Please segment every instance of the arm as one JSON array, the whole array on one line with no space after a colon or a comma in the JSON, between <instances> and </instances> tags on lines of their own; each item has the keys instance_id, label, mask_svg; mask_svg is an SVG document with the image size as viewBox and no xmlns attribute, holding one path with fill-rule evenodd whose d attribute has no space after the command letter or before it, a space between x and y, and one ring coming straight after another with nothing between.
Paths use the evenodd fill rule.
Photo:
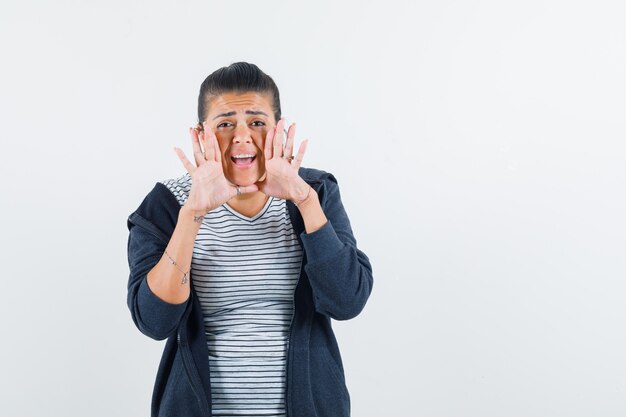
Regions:
<instances>
[{"instance_id":1,"label":"arm","mask_svg":"<svg viewBox=\"0 0 626 417\"><path fill-rule=\"evenodd\" d=\"M150 271L147 275L147 284L154 294L159 298L168 303L175 304L185 303L189 297L190 291L189 274L195 239L201 225L202 214L193 212L185 207L182 207L179 213L178 222L165 251L159 262ZM170 257L175 261L176 265L172 264Z\"/></svg>"},{"instance_id":2,"label":"arm","mask_svg":"<svg viewBox=\"0 0 626 417\"><path fill-rule=\"evenodd\" d=\"M301 237L307 258L305 269L312 288L315 310L338 320L345 320L357 316L363 308L371 292L373 282L372 269L368 257L357 248L348 218L340 198L338 185L330 180L326 180L324 206L320 206L319 199L316 194L312 201L298 206L305 222L306 231ZM320 208L328 221L316 230L309 232L309 223L315 223L315 215L306 212L314 213Z\"/></svg>"},{"instance_id":3,"label":"arm","mask_svg":"<svg viewBox=\"0 0 626 417\"><path fill-rule=\"evenodd\" d=\"M188 302L190 291L190 277L184 273L190 271L194 243L202 221L201 217L239 193L257 191L256 185L235 188L224 177L217 140L212 132L202 137L204 153L196 130L189 128L196 166L189 161L182 150L174 148L192 180L192 185L186 202L182 209L172 193L159 183L128 220L129 231L128 256L130 271L127 302L133 319L140 331L153 339L160 340L167 338L177 329ZM156 219L166 233L146 219Z\"/></svg>"},{"instance_id":4,"label":"arm","mask_svg":"<svg viewBox=\"0 0 626 417\"><path fill-rule=\"evenodd\" d=\"M263 182L259 182L259 189L266 194L291 200L297 205L305 225L305 232L301 236L307 259L305 271L309 278L313 293L313 300L316 311L339 320L354 318L363 308L370 294L373 281L371 267L367 256L357 248L347 215L342 205L337 184L332 175L328 175L319 190L323 197L315 192L298 174L308 142L306 140L301 144L295 157L291 163L295 130L295 123L290 126L284 148L282 138L284 119L281 119L275 129L270 130L265 141L264 154L267 177Z\"/></svg>"},{"instance_id":5,"label":"arm","mask_svg":"<svg viewBox=\"0 0 626 417\"><path fill-rule=\"evenodd\" d=\"M191 262L194 240L200 225L194 224L192 213L181 207L176 226L168 243L164 240L165 236L160 236L155 227L145 219L134 217L139 225L129 221L128 259L130 270L127 301L133 320L140 331L155 340L165 339L175 332L185 310L190 290L189 277L186 283L181 283L183 275L178 268L172 264L164 253L165 249L187 272Z\"/></svg>"},{"instance_id":6,"label":"arm","mask_svg":"<svg viewBox=\"0 0 626 417\"><path fill-rule=\"evenodd\" d=\"M178 305L165 302L152 292L147 283L147 274L159 261L167 245L141 226L134 225L130 230L128 242L128 258L130 270L128 289L127 302L134 323L143 334L156 340L161 340L166 338L175 331L185 309L185 304Z\"/></svg>"}]
</instances>

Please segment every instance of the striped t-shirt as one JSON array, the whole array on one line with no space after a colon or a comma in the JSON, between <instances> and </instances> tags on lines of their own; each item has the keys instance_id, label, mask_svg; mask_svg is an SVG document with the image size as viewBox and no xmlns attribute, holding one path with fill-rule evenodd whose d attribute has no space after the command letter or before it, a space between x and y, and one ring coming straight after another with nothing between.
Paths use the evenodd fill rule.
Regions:
<instances>
[{"instance_id":1,"label":"striped t-shirt","mask_svg":"<svg viewBox=\"0 0 626 417\"><path fill-rule=\"evenodd\" d=\"M285 200L269 197L263 209L253 217L246 217L224 204L206 215L196 238L191 269L195 289L202 307L209 354L213 416L284 416L286 356L289 328L293 313L293 296L302 261L302 251L290 221ZM186 174L179 178L163 182L183 205L191 188L191 177Z\"/></svg>"}]
</instances>

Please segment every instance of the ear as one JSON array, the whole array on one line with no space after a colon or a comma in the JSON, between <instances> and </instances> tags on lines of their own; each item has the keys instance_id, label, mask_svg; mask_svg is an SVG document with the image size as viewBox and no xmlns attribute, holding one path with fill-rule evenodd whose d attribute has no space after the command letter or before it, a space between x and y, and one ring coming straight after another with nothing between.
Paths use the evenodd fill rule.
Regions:
<instances>
[{"instance_id":1,"label":"ear","mask_svg":"<svg viewBox=\"0 0 626 417\"><path fill-rule=\"evenodd\" d=\"M204 140L204 130L202 124L198 122L194 127L194 130L197 132L199 139Z\"/></svg>"}]
</instances>

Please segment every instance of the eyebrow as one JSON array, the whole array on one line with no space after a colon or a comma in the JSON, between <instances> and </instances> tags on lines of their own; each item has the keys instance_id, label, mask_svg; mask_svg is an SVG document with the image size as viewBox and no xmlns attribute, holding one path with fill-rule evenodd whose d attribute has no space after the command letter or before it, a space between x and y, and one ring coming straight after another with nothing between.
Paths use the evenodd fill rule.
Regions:
<instances>
[{"instance_id":1,"label":"eyebrow","mask_svg":"<svg viewBox=\"0 0 626 417\"><path fill-rule=\"evenodd\" d=\"M267 117L269 117L265 112L261 111L250 110L246 110L244 114L255 115L263 115ZM215 116L213 120L214 120L220 117L229 117L234 115L238 112L234 111L230 111L230 112L223 113L216 116Z\"/></svg>"}]
</instances>

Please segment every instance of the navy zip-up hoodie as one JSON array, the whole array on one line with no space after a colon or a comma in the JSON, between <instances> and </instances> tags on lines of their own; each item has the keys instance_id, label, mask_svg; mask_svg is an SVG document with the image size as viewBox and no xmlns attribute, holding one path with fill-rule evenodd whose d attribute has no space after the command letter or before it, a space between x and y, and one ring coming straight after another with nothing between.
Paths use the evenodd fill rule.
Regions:
<instances>
[{"instance_id":1,"label":"navy zip-up hoodie","mask_svg":"<svg viewBox=\"0 0 626 417\"><path fill-rule=\"evenodd\" d=\"M357 248L348 218L341 201L337 182L333 175L319 170L300 168L299 175L318 193L321 205L328 221L321 229L309 234L305 233L303 219L293 202L287 201L287 208L295 231L304 251L302 266L294 297L294 313L290 329L287 359L286 386L286 409L288 417L342 417L350 415L350 398L345 382L341 357L330 319L343 320L353 318L361 312L370 294L373 284L372 269L367 256ZM128 218L127 225L129 229L128 256L130 271L127 302L134 322L142 333L156 340L167 339L157 374L152 397L151 417L211 416L210 364L201 307L195 293L192 275L190 297L180 305L163 301L152 292L147 284L146 276L162 256L176 225L180 206L174 195L162 183L157 183L138 208Z\"/></svg>"}]
</instances>

